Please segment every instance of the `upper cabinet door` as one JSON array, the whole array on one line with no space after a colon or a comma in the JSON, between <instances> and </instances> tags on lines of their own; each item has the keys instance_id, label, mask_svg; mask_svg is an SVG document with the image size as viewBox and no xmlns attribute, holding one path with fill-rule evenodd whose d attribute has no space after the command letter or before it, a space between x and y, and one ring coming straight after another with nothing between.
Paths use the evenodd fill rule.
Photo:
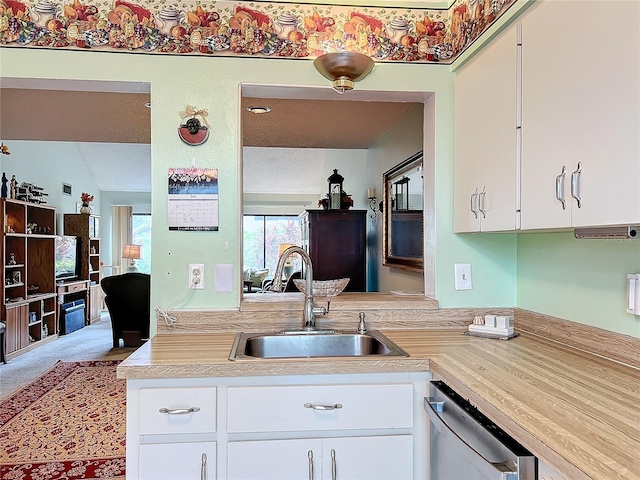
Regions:
<instances>
[{"instance_id":1,"label":"upper cabinet door","mask_svg":"<svg viewBox=\"0 0 640 480\"><path fill-rule=\"evenodd\" d=\"M581 42L575 57L574 67L576 85L573 103L576 160L583 164L579 193L583 200L582 208L572 210L572 226L609 225L640 222L640 1L598 1L594 2L580 2L579 15L571 17L582 33L579 37ZM594 41L593 34L589 32L589 26L601 24L610 20L615 22L616 49L604 41Z\"/></svg>"},{"instance_id":2,"label":"upper cabinet door","mask_svg":"<svg viewBox=\"0 0 640 480\"><path fill-rule=\"evenodd\" d=\"M518 99L517 58L517 29L515 25L498 36L455 75L455 144L454 177L454 232L492 231L507 231L516 229L516 198L518 154L517 147L517 103Z\"/></svg>"},{"instance_id":3,"label":"upper cabinet door","mask_svg":"<svg viewBox=\"0 0 640 480\"><path fill-rule=\"evenodd\" d=\"M522 160L521 221L522 229L556 228L640 222L640 156L638 134L640 130L639 75L640 49L639 29L640 3L622 1L561 2L546 1L537 3L522 17L522 139ZM593 27L615 19L616 49L610 43L594 37Z\"/></svg>"}]
</instances>

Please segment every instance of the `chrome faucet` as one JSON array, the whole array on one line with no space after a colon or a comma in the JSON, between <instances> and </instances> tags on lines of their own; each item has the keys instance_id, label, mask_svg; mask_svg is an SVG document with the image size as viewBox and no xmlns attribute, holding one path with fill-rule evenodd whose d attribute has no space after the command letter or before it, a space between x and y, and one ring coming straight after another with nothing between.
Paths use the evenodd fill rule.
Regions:
<instances>
[{"instance_id":1,"label":"chrome faucet","mask_svg":"<svg viewBox=\"0 0 640 480\"><path fill-rule=\"evenodd\" d=\"M305 301L303 313L303 330L307 332L316 332L316 316L321 316L326 314L326 309L323 307L315 307L313 303L313 293L312 289L313 277L313 273L312 260L306 251L298 246L291 246L282 253L279 258L274 275L274 279L270 290L280 292L283 290L282 281L282 274L286 260L293 254L299 254L301 257L306 267L305 286Z\"/></svg>"}]
</instances>

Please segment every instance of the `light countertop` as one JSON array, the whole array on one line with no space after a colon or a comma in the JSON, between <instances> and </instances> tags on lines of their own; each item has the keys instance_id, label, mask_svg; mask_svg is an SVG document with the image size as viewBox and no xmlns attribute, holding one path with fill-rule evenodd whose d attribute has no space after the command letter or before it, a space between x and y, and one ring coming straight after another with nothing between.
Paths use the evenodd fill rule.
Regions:
<instances>
[{"instance_id":1,"label":"light countertop","mask_svg":"<svg viewBox=\"0 0 640 480\"><path fill-rule=\"evenodd\" d=\"M409 353L411 357L393 358L351 358L229 361L228 357L235 337L235 333L188 333L177 335L157 335L121 363L118 369L118 377L127 379L193 377L398 372L430 371L472 402L484 413L536 455L551 464L568 478L619 479L640 479L640 370L527 334L508 341L502 341L462 335L463 329L399 329L382 331L385 335Z\"/></svg>"}]
</instances>

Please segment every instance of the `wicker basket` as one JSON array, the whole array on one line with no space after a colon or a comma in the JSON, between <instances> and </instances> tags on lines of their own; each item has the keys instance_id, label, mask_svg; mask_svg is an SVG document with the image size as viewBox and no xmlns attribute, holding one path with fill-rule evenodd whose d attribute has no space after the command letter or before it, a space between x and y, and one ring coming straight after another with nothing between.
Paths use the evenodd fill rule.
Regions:
<instances>
[{"instance_id":1,"label":"wicker basket","mask_svg":"<svg viewBox=\"0 0 640 480\"><path fill-rule=\"evenodd\" d=\"M325 280L314 280L312 283L312 293L314 297L333 297L339 295L346 287L350 279L348 278L341 278L343 279ZM305 293L306 283L306 279L294 279L293 281L295 285L301 292Z\"/></svg>"}]
</instances>

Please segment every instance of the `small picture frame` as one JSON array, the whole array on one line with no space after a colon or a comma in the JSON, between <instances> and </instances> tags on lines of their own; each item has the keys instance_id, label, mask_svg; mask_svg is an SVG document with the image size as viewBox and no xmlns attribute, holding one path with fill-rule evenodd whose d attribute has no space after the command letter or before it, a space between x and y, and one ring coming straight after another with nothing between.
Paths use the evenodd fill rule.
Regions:
<instances>
[{"instance_id":1,"label":"small picture frame","mask_svg":"<svg viewBox=\"0 0 640 480\"><path fill-rule=\"evenodd\" d=\"M71 196L72 192L72 185L63 182L62 185L62 194L66 195Z\"/></svg>"},{"instance_id":2,"label":"small picture frame","mask_svg":"<svg viewBox=\"0 0 640 480\"><path fill-rule=\"evenodd\" d=\"M20 284L22 281L21 276L21 272L18 270L14 271L13 270L12 277L13 284Z\"/></svg>"}]
</instances>

